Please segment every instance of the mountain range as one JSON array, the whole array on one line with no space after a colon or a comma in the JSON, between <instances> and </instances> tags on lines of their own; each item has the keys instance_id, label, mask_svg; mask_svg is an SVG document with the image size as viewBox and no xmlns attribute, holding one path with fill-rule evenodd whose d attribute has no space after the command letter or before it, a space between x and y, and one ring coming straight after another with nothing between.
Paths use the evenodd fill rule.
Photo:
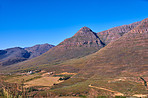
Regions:
<instances>
[{"instance_id":1,"label":"mountain range","mask_svg":"<svg viewBox=\"0 0 148 98\"><path fill-rule=\"evenodd\" d=\"M44 53L46 52L53 47L55 46L48 44L43 44L41 45L36 45L32 47L23 48L19 47L16 47L3 50L0 50L0 65L2 66L6 66L18 63L26 60L31 59L35 57L39 56Z\"/></svg>"},{"instance_id":2,"label":"mountain range","mask_svg":"<svg viewBox=\"0 0 148 98\"><path fill-rule=\"evenodd\" d=\"M82 72L87 74L90 73L92 74L97 72L103 74L105 71L107 74L107 69L115 67L116 68L111 71L110 69L108 73L115 71L118 73L117 69L121 69L126 70L126 68L131 68L128 66L137 66L135 67L138 71L138 66L144 66L148 63L146 59L147 52L148 24L147 26L148 20L148 18L144 19L144 20L127 25L120 26L112 28L108 30L96 33L91 30L90 28L86 27L82 27L75 35L70 38L66 39L62 42L49 50L47 48L44 54L40 51L44 50L41 46L40 50L37 45L31 48L29 48L23 49L21 50L29 52L30 56L28 55L27 54L27 58L25 52L20 61L25 61L20 63L14 64L8 67L3 68L14 70L12 69L17 69L22 70L32 68L36 69L37 68L44 68L47 70L62 70ZM1 51L2 56L6 52L2 51ZM26 58L29 59L30 60L26 60ZM121 72L120 70L119 73Z\"/></svg>"}]
</instances>

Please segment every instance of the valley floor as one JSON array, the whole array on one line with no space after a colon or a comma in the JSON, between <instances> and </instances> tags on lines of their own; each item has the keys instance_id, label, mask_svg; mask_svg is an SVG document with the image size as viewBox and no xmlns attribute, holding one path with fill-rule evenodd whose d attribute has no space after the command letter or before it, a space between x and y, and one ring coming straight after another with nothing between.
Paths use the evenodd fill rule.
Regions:
<instances>
[{"instance_id":1,"label":"valley floor","mask_svg":"<svg viewBox=\"0 0 148 98\"><path fill-rule=\"evenodd\" d=\"M6 90L10 91L13 91L11 92L12 94L14 90L16 90L19 92L23 92L22 89L22 82L23 84L23 88L26 95L25 96L39 97L43 96L42 97L48 96L64 98L75 98L84 97L84 98L88 96L89 97L95 96L99 98L103 98L100 96L113 96L111 97L120 96L131 96L136 97L147 98L148 94L148 90L144 83L140 78L136 77L126 77L106 78L103 79L101 78L94 78L89 79L85 78L81 78L75 77L76 73L70 73L66 72L57 74L48 72L43 71L45 72L41 72L27 75L8 75L4 76L2 81L6 81L5 86ZM59 80L61 79L67 79L65 80ZM67 76L70 77L72 78L67 78ZM15 85L17 84L18 86ZM22 81L23 79L23 83Z\"/></svg>"}]
</instances>

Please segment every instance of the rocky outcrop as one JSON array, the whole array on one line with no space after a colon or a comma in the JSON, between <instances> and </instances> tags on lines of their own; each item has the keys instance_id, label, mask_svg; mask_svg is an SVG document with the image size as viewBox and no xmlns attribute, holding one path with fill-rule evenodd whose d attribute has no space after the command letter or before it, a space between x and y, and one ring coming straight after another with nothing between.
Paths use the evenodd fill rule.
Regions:
<instances>
[{"instance_id":1,"label":"rocky outcrop","mask_svg":"<svg viewBox=\"0 0 148 98\"><path fill-rule=\"evenodd\" d=\"M139 24L138 26L129 32L133 33L147 33L148 31L148 18L147 18L143 20L140 25Z\"/></svg>"}]
</instances>

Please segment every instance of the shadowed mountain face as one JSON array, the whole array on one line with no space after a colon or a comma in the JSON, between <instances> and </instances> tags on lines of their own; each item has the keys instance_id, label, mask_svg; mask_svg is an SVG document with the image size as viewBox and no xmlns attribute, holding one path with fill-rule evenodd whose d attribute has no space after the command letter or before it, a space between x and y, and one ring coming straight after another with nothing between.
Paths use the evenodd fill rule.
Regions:
<instances>
[{"instance_id":1,"label":"shadowed mountain face","mask_svg":"<svg viewBox=\"0 0 148 98\"><path fill-rule=\"evenodd\" d=\"M30 59L31 59L35 57L39 56L44 53L48 51L50 49L54 47L54 45L47 44L44 44L40 45L36 45L32 47L25 48L25 50L27 50L30 54L29 60Z\"/></svg>"},{"instance_id":2,"label":"shadowed mountain face","mask_svg":"<svg viewBox=\"0 0 148 98\"><path fill-rule=\"evenodd\" d=\"M103 47L104 45L99 38L95 32L94 32L90 29L86 27L81 28L73 37L72 37L65 40L55 47L49 50L49 51L42 55L38 57L28 61L20 64L20 66L22 65L26 65L30 66L34 65L38 65L52 63L56 63L66 60L74 58L77 58L85 56L93 53L97 51Z\"/></svg>"},{"instance_id":3,"label":"shadowed mountain face","mask_svg":"<svg viewBox=\"0 0 148 98\"><path fill-rule=\"evenodd\" d=\"M20 62L24 61L28 59L29 59L39 56L44 53L48 51L49 49L53 47L53 45L45 44L41 45L37 45L32 47L24 48L26 49L18 47L6 49L7 50L0 50L0 65L5 66L14 64Z\"/></svg>"},{"instance_id":4,"label":"shadowed mountain face","mask_svg":"<svg viewBox=\"0 0 148 98\"><path fill-rule=\"evenodd\" d=\"M0 65L7 66L5 65L10 65L16 63L26 60L30 57L30 53L27 53L29 52L23 49L24 48L17 47L15 48L11 48L4 50L0 50Z\"/></svg>"}]
</instances>

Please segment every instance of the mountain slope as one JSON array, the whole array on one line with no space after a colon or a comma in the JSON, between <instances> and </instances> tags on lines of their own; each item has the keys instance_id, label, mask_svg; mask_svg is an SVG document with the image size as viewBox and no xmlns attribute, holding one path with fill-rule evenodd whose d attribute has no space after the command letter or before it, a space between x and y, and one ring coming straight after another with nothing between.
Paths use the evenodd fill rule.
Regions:
<instances>
[{"instance_id":1,"label":"mountain slope","mask_svg":"<svg viewBox=\"0 0 148 98\"><path fill-rule=\"evenodd\" d=\"M128 25L126 25L115 27L105 31L99 32L97 34L100 38L106 45L113 41L117 40L119 38L133 29L138 26L141 22L140 20L140 22L136 22Z\"/></svg>"}]
</instances>

